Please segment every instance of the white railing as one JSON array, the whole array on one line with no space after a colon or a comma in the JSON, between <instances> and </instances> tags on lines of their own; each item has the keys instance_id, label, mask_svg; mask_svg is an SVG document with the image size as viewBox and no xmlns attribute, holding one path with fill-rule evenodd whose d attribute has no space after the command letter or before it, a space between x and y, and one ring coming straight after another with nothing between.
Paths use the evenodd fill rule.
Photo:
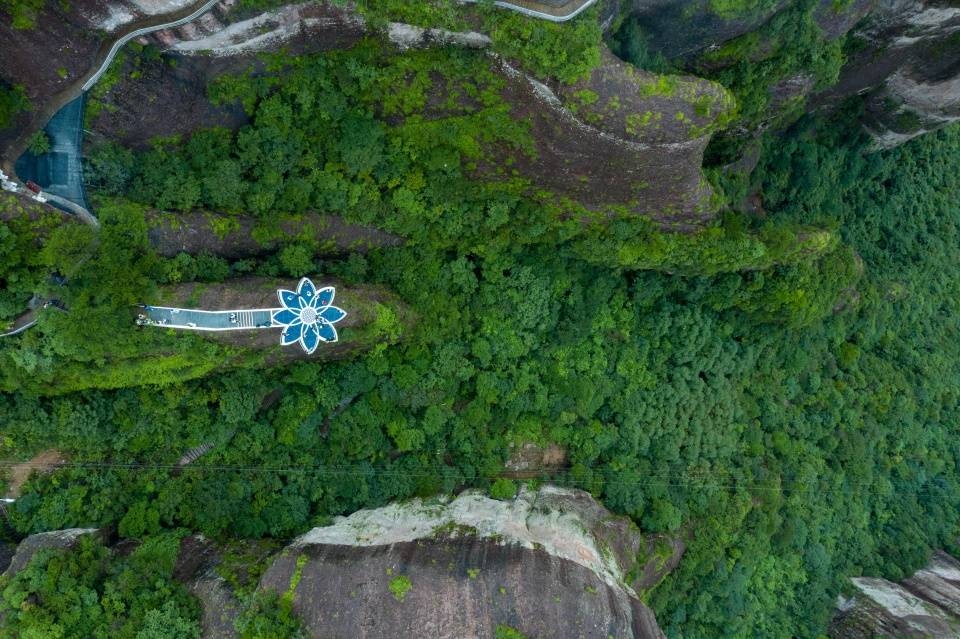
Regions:
<instances>
[{"instance_id":1,"label":"white railing","mask_svg":"<svg viewBox=\"0 0 960 639\"><path fill-rule=\"evenodd\" d=\"M114 43L102 65L92 77L85 82L81 89L83 92L90 90L94 85L106 71L116 54L126 43L135 38L160 30L177 27L192 21L199 17L214 7L221 0L211 0L189 15L176 21L171 22L138 29L120 38Z\"/></svg>"},{"instance_id":2,"label":"white railing","mask_svg":"<svg viewBox=\"0 0 960 639\"><path fill-rule=\"evenodd\" d=\"M516 11L523 14L533 17L559 23L569 21L581 13L594 4L598 0L587 0L578 8L566 15L562 16L558 16L517 5L505 0L496 0L493 4L499 7ZM464 3L476 3L481 0L459 0Z\"/></svg>"}]
</instances>

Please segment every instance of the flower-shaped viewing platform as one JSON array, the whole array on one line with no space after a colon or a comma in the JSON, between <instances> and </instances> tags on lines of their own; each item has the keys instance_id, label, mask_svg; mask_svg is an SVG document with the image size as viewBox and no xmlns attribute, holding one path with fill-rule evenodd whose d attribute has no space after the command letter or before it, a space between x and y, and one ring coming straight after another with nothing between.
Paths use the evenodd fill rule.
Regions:
<instances>
[{"instance_id":1,"label":"flower-shaped viewing platform","mask_svg":"<svg viewBox=\"0 0 960 639\"><path fill-rule=\"evenodd\" d=\"M333 305L336 290L332 286L317 289L309 278L302 278L296 290L278 289L277 295L282 307L276 308L246 309L211 311L206 310L156 306L144 306L137 320L138 325L198 331L223 331L282 328L281 345L299 344L307 354L312 354L322 342L331 343L338 341L338 334L334 325L348 315L345 311Z\"/></svg>"}]
</instances>

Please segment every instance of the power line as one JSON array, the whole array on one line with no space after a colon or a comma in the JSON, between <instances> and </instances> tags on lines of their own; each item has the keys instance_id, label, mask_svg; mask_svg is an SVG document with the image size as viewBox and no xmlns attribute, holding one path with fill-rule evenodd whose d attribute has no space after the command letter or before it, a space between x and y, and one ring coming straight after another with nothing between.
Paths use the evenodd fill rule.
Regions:
<instances>
[{"instance_id":1,"label":"power line","mask_svg":"<svg viewBox=\"0 0 960 639\"><path fill-rule=\"evenodd\" d=\"M881 493L879 482L867 482L838 487L825 487L821 485L822 480L806 480L794 478L776 478L766 482L751 480L727 482L703 482L707 477L725 474L729 476L731 471L721 469L698 474L674 472L670 471L658 474L645 474L646 480L633 481L611 480L601 477L595 480L575 479L565 475L566 470L542 469L521 471L541 473L542 477L530 477L529 479L551 480L563 485L590 485L642 487L698 489L743 489L753 492L783 492L813 487L822 492L836 493L867 492ZM354 467L334 467L322 466L298 467L251 465L194 465L182 466L175 464L99 462L65 462L54 465L7 462L0 462L0 468L23 468L45 470L55 470L65 468L92 470L166 471L195 472L239 472L366 477L423 478L443 477L441 472L422 472ZM933 489L927 481L913 492L919 494ZM482 476L477 478L495 478L500 475ZM676 479L686 479L690 481L671 481ZM598 467L586 467L592 471Z\"/></svg>"}]
</instances>

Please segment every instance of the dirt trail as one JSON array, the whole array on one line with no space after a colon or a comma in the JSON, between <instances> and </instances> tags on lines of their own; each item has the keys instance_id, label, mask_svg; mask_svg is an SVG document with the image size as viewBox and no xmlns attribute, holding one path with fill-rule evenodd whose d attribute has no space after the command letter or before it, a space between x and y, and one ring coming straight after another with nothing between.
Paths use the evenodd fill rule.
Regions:
<instances>
[{"instance_id":1,"label":"dirt trail","mask_svg":"<svg viewBox=\"0 0 960 639\"><path fill-rule=\"evenodd\" d=\"M49 449L38 454L29 460L10 467L8 488L4 497L8 499L15 499L19 497L23 486L33 471L46 472L54 468L65 461L64 455L56 449Z\"/></svg>"}]
</instances>

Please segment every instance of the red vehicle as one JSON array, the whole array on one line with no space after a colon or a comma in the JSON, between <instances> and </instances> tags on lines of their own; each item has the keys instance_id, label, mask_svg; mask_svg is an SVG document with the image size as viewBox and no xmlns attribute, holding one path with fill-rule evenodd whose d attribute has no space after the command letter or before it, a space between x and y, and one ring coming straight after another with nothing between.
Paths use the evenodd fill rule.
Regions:
<instances>
[{"instance_id":1,"label":"red vehicle","mask_svg":"<svg viewBox=\"0 0 960 639\"><path fill-rule=\"evenodd\" d=\"M33 181L26 181L26 188L35 193L41 193L41 187Z\"/></svg>"}]
</instances>

